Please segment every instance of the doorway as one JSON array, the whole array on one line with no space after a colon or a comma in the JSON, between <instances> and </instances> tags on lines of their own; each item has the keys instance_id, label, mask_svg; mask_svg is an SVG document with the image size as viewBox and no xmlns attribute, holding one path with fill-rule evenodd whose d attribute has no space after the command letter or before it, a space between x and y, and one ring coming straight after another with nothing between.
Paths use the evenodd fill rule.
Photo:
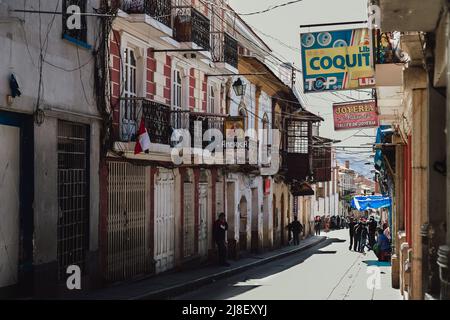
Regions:
<instances>
[{"instance_id":1,"label":"doorway","mask_svg":"<svg viewBox=\"0 0 450 320\"><path fill-rule=\"evenodd\" d=\"M248 236L247 229L248 223L247 200L244 195L240 200L239 207L240 220L239 233L239 247L240 251L247 251L248 241Z\"/></svg>"},{"instance_id":2,"label":"doorway","mask_svg":"<svg viewBox=\"0 0 450 320\"><path fill-rule=\"evenodd\" d=\"M252 190L252 206L251 227L251 252L255 252L254 253L258 252L259 248L259 217L258 196L258 189L254 188Z\"/></svg>"}]
</instances>

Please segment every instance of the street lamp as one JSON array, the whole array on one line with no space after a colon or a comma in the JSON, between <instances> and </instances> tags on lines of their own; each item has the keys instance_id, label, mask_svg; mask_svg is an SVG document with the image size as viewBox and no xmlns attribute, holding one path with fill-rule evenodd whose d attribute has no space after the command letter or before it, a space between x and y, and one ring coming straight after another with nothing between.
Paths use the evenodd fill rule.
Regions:
<instances>
[{"instance_id":1,"label":"street lamp","mask_svg":"<svg viewBox=\"0 0 450 320\"><path fill-rule=\"evenodd\" d=\"M233 87L234 91L237 97L238 96L244 96L245 94L246 88L246 84L243 83L240 77L234 82Z\"/></svg>"}]
</instances>

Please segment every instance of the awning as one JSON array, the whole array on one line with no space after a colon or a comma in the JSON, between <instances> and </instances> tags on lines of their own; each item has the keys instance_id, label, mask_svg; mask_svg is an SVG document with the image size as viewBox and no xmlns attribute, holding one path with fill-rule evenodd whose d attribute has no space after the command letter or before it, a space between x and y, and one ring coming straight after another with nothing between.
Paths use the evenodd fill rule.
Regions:
<instances>
[{"instance_id":1,"label":"awning","mask_svg":"<svg viewBox=\"0 0 450 320\"><path fill-rule=\"evenodd\" d=\"M356 209L359 211L363 211L371 209L374 209L387 208L391 207L391 199L390 197L378 196L355 196L357 197L353 197L351 204L352 208Z\"/></svg>"}]
</instances>

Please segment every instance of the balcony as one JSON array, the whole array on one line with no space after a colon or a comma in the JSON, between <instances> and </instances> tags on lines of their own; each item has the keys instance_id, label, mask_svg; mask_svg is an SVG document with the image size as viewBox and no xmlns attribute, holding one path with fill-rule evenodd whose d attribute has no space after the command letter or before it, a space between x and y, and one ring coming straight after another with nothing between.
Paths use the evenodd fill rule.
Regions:
<instances>
[{"instance_id":1,"label":"balcony","mask_svg":"<svg viewBox=\"0 0 450 320\"><path fill-rule=\"evenodd\" d=\"M131 151L135 145L130 143L136 142L140 119L144 119L145 123L151 142L151 152L155 151L170 154L170 148L174 146L172 139L173 130L182 129L188 130L191 136L191 147L195 147L195 141L194 139L196 131L201 140L201 146L204 150L211 142L202 140L209 138L204 134L210 129L216 129L223 134L225 115L202 113L178 110L173 110L169 106L142 98L122 98L120 110L120 147L116 148L120 151Z\"/></svg>"},{"instance_id":2,"label":"balcony","mask_svg":"<svg viewBox=\"0 0 450 320\"><path fill-rule=\"evenodd\" d=\"M193 112L182 110L174 110L171 112L172 126L175 129L182 129L190 131L191 141L191 146L194 147L195 141L194 137L198 137L202 142L202 148L204 148L211 143L208 141L203 141L204 136L206 139L210 138L204 135L208 130L215 129L219 131L223 134L224 128L225 115L206 113Z\"/></svg>"},{"instance_id":3,"label":"balcony","mask_svg":"<svg viewBox=\"0 0 450 320\"><path fill-rule=\"evenodd\" d=\"M282 167L287 174L288 180L303 181L311 174L311 169L312 155L311 151L312 137L312 125L309 121L289 119L286 122L286 126L285 149L282 153L283 157L282 162Z\"/></svg>"},{"instance_id":4,"label":"balcony","mask_svg":"<svg viewBox=\"0 0 450 320\"><path fill-rule=\"evenodd\" d=\"M122 0L120 4L120 8L123 13L118 15L127 20L143 27L144 28L152 27L152 29L143 29L147 33L149 32L153 35L158 36L167 35L172 36L172 4L171 0ZM156 29L159 32L155 32Z\"/></svg>"},{"instance_id":5,"label":"balcony","mask_svg":"<svg viewBox=\"0 0 450 320\"><path fill-rule=\"evenodd\" d=\"M139 125L140 119L143 118L148 132L153 143L165 145L169 145L172 133L171 118L171 110L169 106L141 98L124 98L121 100L120 121L120 137L122 142L127 142L136 141L136 137Z\"/></svg>"},{"instance_id":6,"label":"balcony","mask_svg":"<svg viewBox=\"0 0 450 320\"><path fill-rule=\"evenodd\" d=\"M238 73L238 44L237 40L236 40L226 33L220 33L222 32L212 34L212 54L214 62L219 63L227 64L236 70L229 70L231 71L235 71L235 73ZM224 67L226 69L230 69L225 66Z\"/></svg>"},{"instance_id":7,"label":"balcony","mask_svg":"<svg viewBox=\"0 0 450 320\"><path fill-rule=\"evenodd\" d=\"M331 144L333 140L317 136L313 136L313 159L312 163L313 173L313 178L315 182L323 182L332 181L332 159Z\"/></svg>"},{"instance_id":8,"label":"balcony","mask_svg":"<svg viewBox=\"0 0 450 320\"><path fill-rule=\"evenodd\" d=\"M403 68L405 63L409 61L409 56L400 49L400 34L396 32L381 33L379 30L376 35L374 53L375 51L375 61L376 65L375 70L376 83L377 87L398 87L402 85L403 81Z\"/></svg>"},{"instance_id":9,"label":"balcony","mask_svg":"<svg viewBox=\"0 0 450 320\"><path fill-rule=\"evenodd\" d=\"M174 20L174 38L179 42L185 42L195 44L198 48L210 51L210 20L194 8L183 8L181 9L177 9Z\"/></svg>"}]
</instances>

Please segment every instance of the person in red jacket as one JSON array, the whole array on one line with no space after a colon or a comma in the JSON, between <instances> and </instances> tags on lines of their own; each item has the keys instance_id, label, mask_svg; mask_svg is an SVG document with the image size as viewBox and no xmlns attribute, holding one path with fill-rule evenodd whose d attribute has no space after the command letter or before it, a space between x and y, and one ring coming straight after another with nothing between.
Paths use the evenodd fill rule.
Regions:
<instances>
[{"instance_id":1,"label":"person in red jacket","mask_svg":"<svg viewBox=\"0 0 450 320\"><path fill-rule=\"evenodd\" d=\"M227 263L226 258L227 253L226 246L226 232L228 229L228 225L225 218L225 214L220 212L218 220L216 220L214 224L213 231L214 240L218 248L219 262L220 265L225 266L231 266Z\"/></svg>"}]
</instances>

